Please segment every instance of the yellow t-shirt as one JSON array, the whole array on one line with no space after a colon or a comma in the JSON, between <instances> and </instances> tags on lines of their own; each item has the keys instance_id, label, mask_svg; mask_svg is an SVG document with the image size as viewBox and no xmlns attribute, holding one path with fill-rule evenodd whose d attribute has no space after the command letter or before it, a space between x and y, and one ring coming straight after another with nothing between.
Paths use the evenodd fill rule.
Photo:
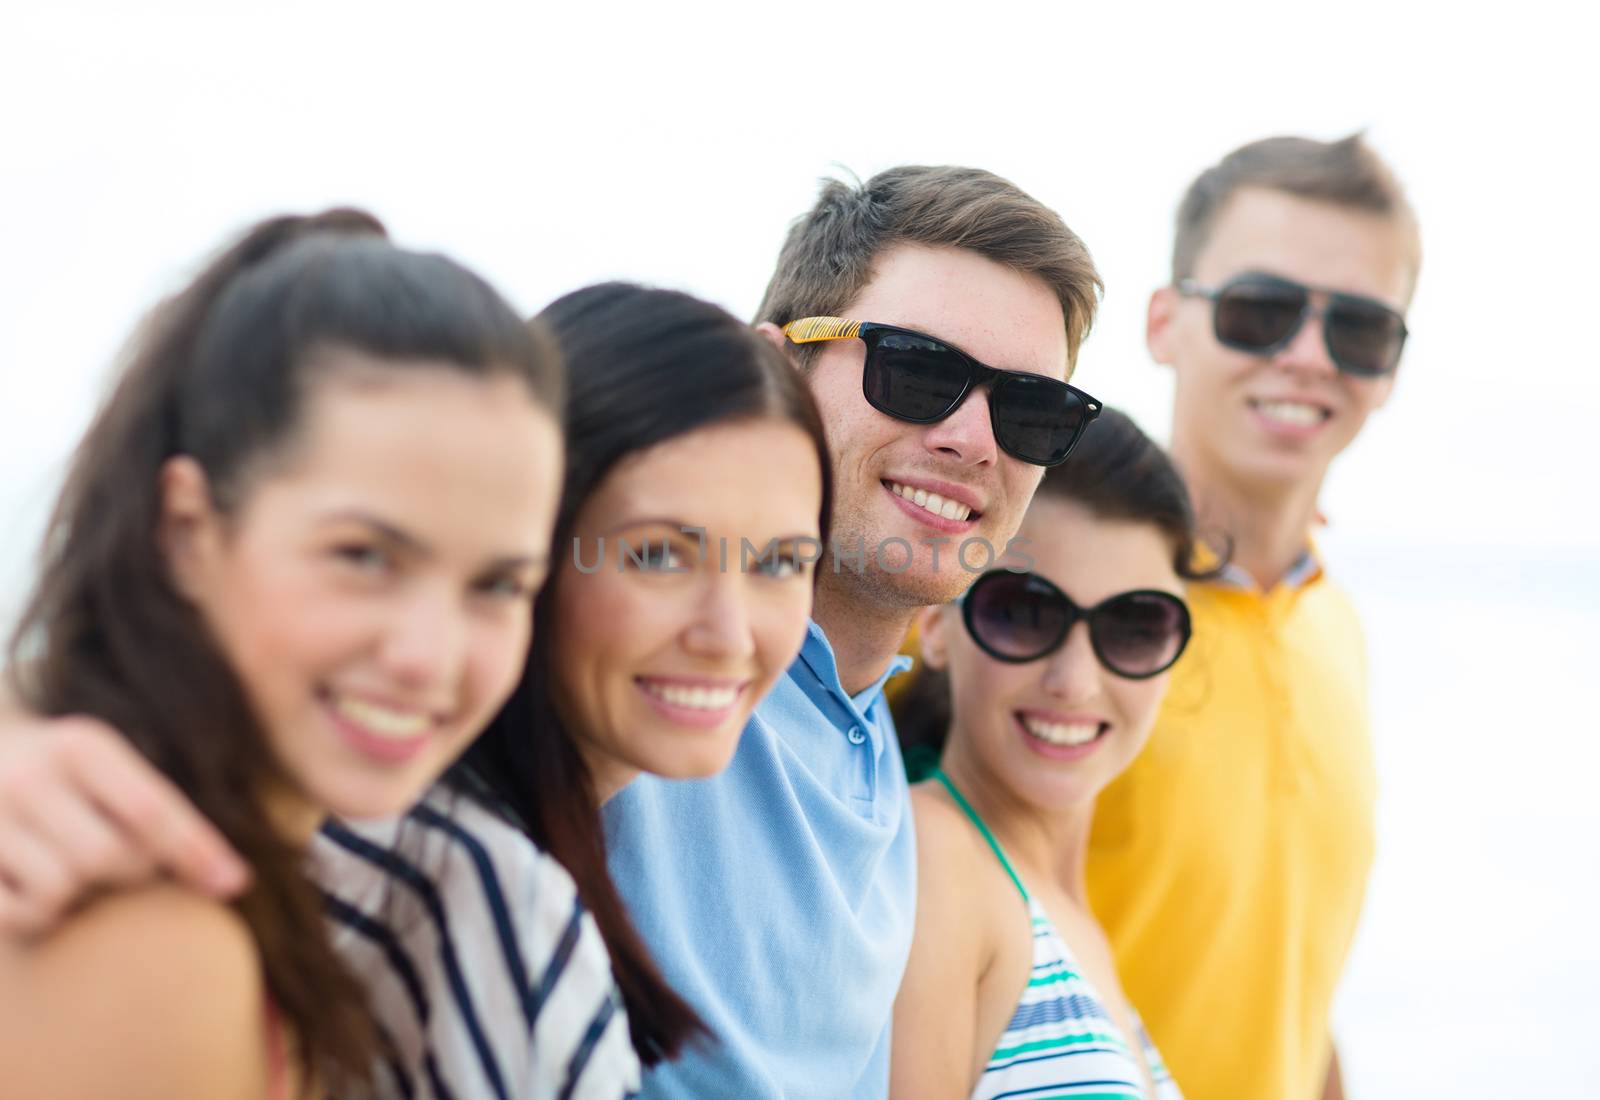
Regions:
<instances>
[{"instance_id":1,"label":"yellow t-shirt","mask_svg":"<svg viewBox=\"0 0 1600 1100\"><path fill-rule=\"evenodd\" d=\"M1310 578L1264 593L1236 582L1192 583L1188 596L1195 625L1191 648L1179 663L1149 744L1126 772L1103 792L1097 805L1087 870L1091 901L1112 942L1121 979L1188 1100L1309 1100L1320 1095L1328 1065L1330 1003L1358 921L1374 850L1375 773L1370 744L1365 646L1358 619L1347 597L1312 564Z\"/></svg>"}]
</instances>

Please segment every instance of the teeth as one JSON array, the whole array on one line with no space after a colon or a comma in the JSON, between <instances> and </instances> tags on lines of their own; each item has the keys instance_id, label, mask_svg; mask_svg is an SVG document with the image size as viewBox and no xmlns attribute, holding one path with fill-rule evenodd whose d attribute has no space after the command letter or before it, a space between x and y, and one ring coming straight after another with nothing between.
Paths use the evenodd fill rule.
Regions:
<instances>
[{"instance_id":1,"label":"teeth","mask_svg":"<svg viewBox=\"0 0 1600 1100\"><path fill-rule=\"evenodd\" d=\"M970 507L929 492L890 482L891 491L897 495L936 515L949 520L965 521L973 513Z\"/></svg>"},{"instance_id":2,"label":"teeth","mask_svg":"<svg viewBox=\"0 0 1600 1100\"><path fill-rule=\"evenodd\" d=\"M415 737L425 732L433 724L429 714L413 711L401 711L363 700L336 696L332 700L332 707L342 715L377 736L401 740Z\"/></svg>"},{"instance_id":3,"label":"teeth","mask_svg":"<svg viewBox=\"0 0 1600 1100\"><path fill-rule=\"evenodd\" d=\"M645 686L647 690L670 704L704 710L718 710L727 708L736 700L739 688L721 688L689 687L646 682Z\"/></svg>"},{"instance_id":4,"label":"teeth","mask_svg":"<svg viewBox=\"0 0 1600 1100\"><path fill-rule=\"evenodd\" d=\"M1256 407L1270 418L1292 425L1306 427L1313 426L1323 421L1323 411L1315 406L1289 401L1261 401L1256 403Z\"/></svg>"},{"instance_id":5,"label":"teeth","mask_svg":"<svg viewBox=\"0 0 1600 1100\"><path fill-rule=\"evenodd\" d=\"M1031 718L1024 718L1024 725L1030 734L1053 745L1072 747L1087 744L1098 736L1100 729L1099 723L1050 723Z\"/></svg>"}]
</instances>

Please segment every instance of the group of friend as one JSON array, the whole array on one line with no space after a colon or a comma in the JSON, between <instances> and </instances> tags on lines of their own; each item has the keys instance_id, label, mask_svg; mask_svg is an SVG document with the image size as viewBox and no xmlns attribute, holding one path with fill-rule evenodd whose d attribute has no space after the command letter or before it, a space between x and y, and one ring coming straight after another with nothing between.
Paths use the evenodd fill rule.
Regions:
<instances>
[{"instance_id":1,"label":"group of friend","mask_svg":"<svg viewBox=\"0 0 1600 1100\"><path fill-rule=\"evenodd\" d=\"M927 1098L1342 1096L1328 1016L1373 859L1373 778L1360 625L1312 544L1323 477L1393 387L1421 255L1414 215L1388 168L1358 136L1334 142L1276 137L1239 148L1197 177L1179 205L1170 281L1149 298L1147 345L1176 375L1170 457L1124 415L1068 383L1103 289L1087 247L1059 216L1007 181L980 169L897 167L858 184L831 181L789 232L753 327L687 294L614 282L574 291L526 322L483 280L447 258L398 248L373 217L353 209L261 222L149 315L72 463L9 654L0 735L0 1096L45 1097Z\"/></svg>"}]
</instances>

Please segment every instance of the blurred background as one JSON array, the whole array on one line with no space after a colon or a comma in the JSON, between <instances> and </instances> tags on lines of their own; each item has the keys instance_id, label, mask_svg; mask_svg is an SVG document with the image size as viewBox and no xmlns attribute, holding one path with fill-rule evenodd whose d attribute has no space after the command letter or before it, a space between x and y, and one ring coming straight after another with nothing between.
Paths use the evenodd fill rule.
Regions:
<instances>
[{"instance_id":1,"label":"blurred background","mask_svg":"<svg viewBox=\"0 0 1600 1100\"><path fill-rule=\"evenodd\" d=\"M748 316L758 301L788 221L809 205L820 176L911 163L973 163L1007 176L1059 211L1090 245L1108 288L1075 381L1165 438L1171 380L1143 348L1144 303L1166 276L1173 209L1190 178L1239 143L1280 132L1331 138L1362 128L1405 182L1421 218L1425 257L1397 394L1335 470L1324 495L1326 558L1359 602L1371 639L1381 791L1379 864L1335 1019L1351 1097L1600 1095L1591 1064L1600 1023L1600 722L1586 688L1600 633L1600 538L1594 420L1600 395L1594 274L1600 249L1599 81L1574 5L1434 9L1404 4L877 4L835 8L732 5L405 6L291 1L272 5L60 3L8 8L0 49L0 625L9 626L28 581L34 545L69 452L90 417L120 343L149 304L180 285L224 238L265 214L352 202L375 211L403 244L446 250L491 277L527 312L584 283L617 276L684 288Z\"/></svg>"}]
</instances>

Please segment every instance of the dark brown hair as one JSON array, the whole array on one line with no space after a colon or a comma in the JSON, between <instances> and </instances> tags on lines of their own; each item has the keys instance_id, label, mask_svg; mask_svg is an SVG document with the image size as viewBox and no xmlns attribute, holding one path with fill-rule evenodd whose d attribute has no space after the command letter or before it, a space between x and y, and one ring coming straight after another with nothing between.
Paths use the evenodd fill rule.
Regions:
<instances>
[{"instance_id":1,"label":"dark brown hair","mask_svg":"<svg viewBox=\"0 0 1600 1100\"><path fill-rule=\"evenodd\" d=\"M398 370L423 359L474 375L508 374L523 380L533 401L557 414L561 383L558 361L486 282L443 257L402 251L388 242L382 224L359 210L335 210L313 217L278 217L260 223L212 261L186 289L156 308L131 340L117 384L79 447L47 532L40 578L11 644L11 665L20 697L43 714L89 714L109 723L173 780L253 868L252 885L235 904L260 948L268 993L294 1036L305 1080L331 1087L368 1076L376 1043L363 991L340 963L326 933L321 895L303 872L305 852L273 829L262 800L269 783L287 781L237 677L196 610L173 585L156 533L161 507L159 473L168 458L189 455L205 470L216 508L236 510L267 462L294 443L313 384L326 373L324 349L349 347Z\"/></svg>"},{"instance_id":2,"label":"dark brown hair","mask_svg":"<svg viewBox=\"0 0 1600 1100\"><path fill-rule=\"evenodd\" d=\"M831 466L820 418L805 382L775 345L718 307L682 293L612 282L587 288L558 299L539 315L557 339L569 372L567 474L554 536L555 556L569 553L579 510L621 460L710 425L771 419L796 425L812 439L823 488L819 517L821 539L826 544L831 503ZM567 868L604 938L627 1009L634 1046L647 1066L676 1056L687 1041L707 1031L695 1012L666 982L630 919L607 869L605 843L592 776L552 703L551 650L563 641L552 620L562 570L555 568L536 602L534 639L525 677L502 712L471 748L456 770L469 776L468 786L486 786L520 819L531 838Z\"/></svg>"},{"instance_id":3,"label":"dark brown hair","mask_svg":"<svg viewBox=\"0 0 1600 1100\"><path fill-rule=\"evenodd\" d=\"M1262 139L1237 148L1198 176L1186 191L1178 210L1172 260L1173 282L1193 276L1196 262L1229 199L1242 188L1262 188L1391 219L1405 235L1413 283L1421 262L1420 236L1414 212L1393 172L1366 142L1360 132L1330 143L1291 135Z\"/></svg>"},{"instance_id":4,"label":"dark brown hair","mask_svg":"<svg viewBox=\"0 0 1600 1100\"><path fill-rule=\"evenodd\" d=\"M1080 346L1092 324L1103 285L1084 242L1055 213L1005 179L977 168L901 166L878 173L863 185L825 179L815 206L792 225L757 313L757 320L782 325L802 317L841 314L870 282L874 260L887 248L903 244L966 249L1001 265L1041 279L1057 296L1063 309L1068 346L1067 372L1070 377ZM792 348L798 362L809 366L818 348L814 344Z\"/></svg>"},{"instance_id":5,"label":"dark brown hair","mask_svg":"<svg viewBox=\"0 0 1600 1100\"><path fill-rule=\"evenodd\" d=\"M1185 580L1206 579L1219 574L1222 564L1204 561L1215 553L1203 548L1188 490L1169 456L1124 413L1108 407L1093 421L1066 463L1047 469L1034 498L1049 497L1079 504L1098 519L1148 524L1160 531L1172 548L1174 571ZM892 701L892 711L912 779L924 779L942 750L952 716L948 675L920 661L911 686Z\"/></svg>"}]
</instances>

